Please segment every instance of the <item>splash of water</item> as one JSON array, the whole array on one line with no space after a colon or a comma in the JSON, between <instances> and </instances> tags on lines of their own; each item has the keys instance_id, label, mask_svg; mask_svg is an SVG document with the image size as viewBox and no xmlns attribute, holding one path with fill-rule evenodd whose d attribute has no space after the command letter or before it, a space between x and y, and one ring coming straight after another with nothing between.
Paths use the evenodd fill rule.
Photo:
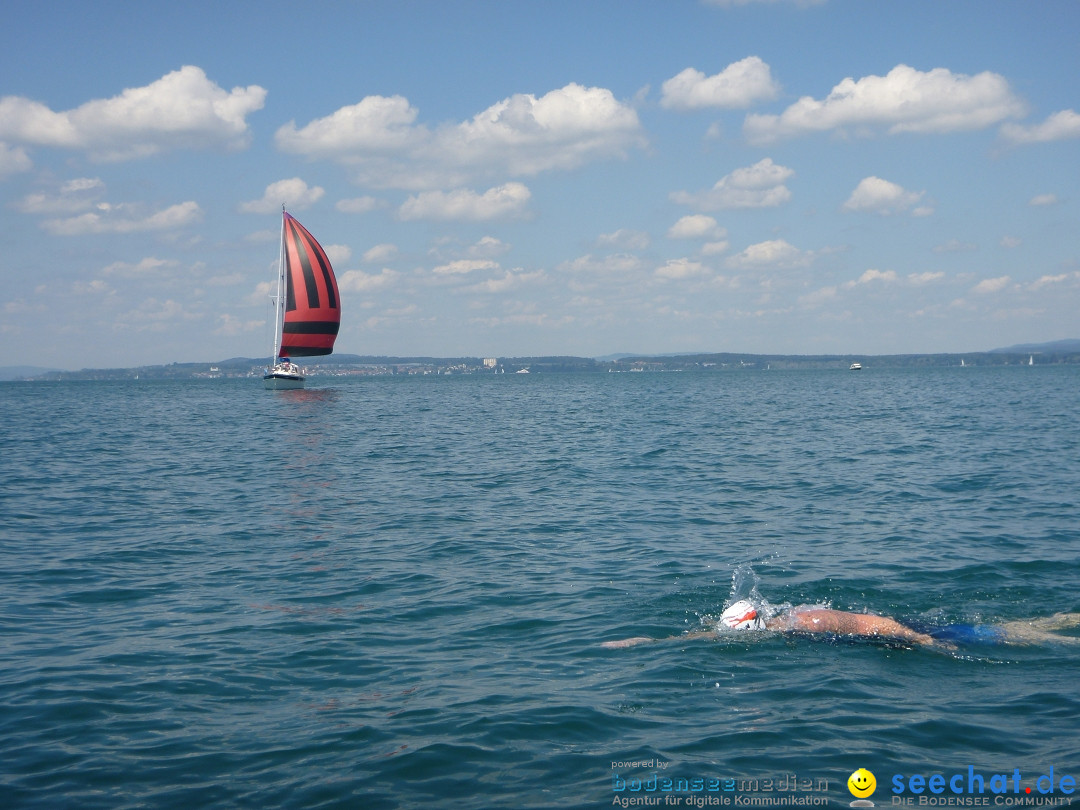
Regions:
<instances>
[{"instance_id":1,"label":"splash of water","mask_svg":"<svg viewBox=\"0 0 1080 810\"><path fill-rule=\"evenodd\" d=\"M768 619L777 613L783 607L773 605L759 591L760 578L750 564L740 564L732 571L732 585L727 604L731 604L736 601L745 599L754 604L762 618Z\"/></svg>"},{"instance_id":2,"label":"splash of water","mask_svg":"<svg viewBox=\"0 0 1080 810\"><path fill-rule=\"evenodd\" d=\"M761 593L759 588L761 580L750 563L743 563L736 566L732 573L732 584L729 596L725 606L744 599L754 604L762 618L767 620L779 614L789 612L797 607L790 602L773 603ZM799 606L804 607L827 608L831 607L830 602L818 602ZM761 564L768 564L770 560L763 560Z\"/></svg>"}]
</instances>

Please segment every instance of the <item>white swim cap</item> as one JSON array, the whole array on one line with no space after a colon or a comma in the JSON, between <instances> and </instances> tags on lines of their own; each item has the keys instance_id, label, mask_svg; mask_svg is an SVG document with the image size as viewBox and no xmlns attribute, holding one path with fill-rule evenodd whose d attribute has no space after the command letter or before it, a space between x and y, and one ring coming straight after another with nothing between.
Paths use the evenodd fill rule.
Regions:
<instances>
[{"instance_id":1,"label":"white swim cap","mask_svg":"<svg viewBox=\"0 0 1080 810\"><path fill-rule=\"evenodd\" d=\"M758 617L757 611L753 604L747 600L741 600L734 603L725 610L721 616L720 623L727 628L741 630L761 630L766 628L765 621Z\"/></svg>"}]
</instances>

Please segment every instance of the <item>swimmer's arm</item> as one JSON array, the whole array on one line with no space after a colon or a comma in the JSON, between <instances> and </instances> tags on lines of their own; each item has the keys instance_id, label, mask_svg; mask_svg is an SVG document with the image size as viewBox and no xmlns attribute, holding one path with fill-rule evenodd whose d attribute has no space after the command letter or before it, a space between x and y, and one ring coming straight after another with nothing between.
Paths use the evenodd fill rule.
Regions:
<instances>
[{"instance_id":1,"label":"swimmer's arm","mask_svg":"<svg viewBox=\"0 0 1080 810\"><path fill-rule=\"evenodd\" d=\"M872 635L874 635L901 640L923 645L933 645L938 643L929 635L915 631L893 620L882 617L873 617L879 621L872 624Z\"/></svg>"},{"instance_id":2,"label":"swimmer's arm","mask_svg":"<svg viewBox=\"0 0 1080 810\"><path fill-rule=\"evenodd\" d=\"M654 643L680 640L693 640L710 637L715 637L715 631L707 630L701 630L682 634L659 639L648 637L635 637L614 641L603 642L600 646L609 649L624 648L647 643Z\"/></svg>"},{"instance_id":3,"label":"swimmer's arm","mask_svg":"<svg viewBox=\"0 0 1080 810\"><path fill-rule=\"evenodd\" d=\"M817 633L828 633L886 638L932 646L936 642L931 636L917 632L890 618L871 614L860 614L828 609L812 609L793 613L785 620L786 630Z\"/></svg>"}]
</instances>

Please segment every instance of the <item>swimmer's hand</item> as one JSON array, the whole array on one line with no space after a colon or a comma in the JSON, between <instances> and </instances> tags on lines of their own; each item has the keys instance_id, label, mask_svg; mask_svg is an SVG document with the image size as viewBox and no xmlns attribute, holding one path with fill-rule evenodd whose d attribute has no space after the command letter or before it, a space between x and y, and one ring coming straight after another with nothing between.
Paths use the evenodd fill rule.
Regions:
<instances>
[{"instance_id":1,"label":"swimmer's hand","mask_svg":"<svg viewBox=\"0 0 1080 810\"><path fill-rule=\"evenodd\" d=\"M634 646L639 644L653 642L654 639L647 637L634 637L621 640L604 642L600 646L607 649L613 649L624 648Z\"/></svg>"}]
</instances>

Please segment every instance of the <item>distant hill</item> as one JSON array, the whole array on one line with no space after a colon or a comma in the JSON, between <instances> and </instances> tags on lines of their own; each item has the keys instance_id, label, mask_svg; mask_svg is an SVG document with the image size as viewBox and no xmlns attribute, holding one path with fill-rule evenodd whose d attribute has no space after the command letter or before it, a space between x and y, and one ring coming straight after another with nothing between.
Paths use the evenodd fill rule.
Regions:
<instances>
[{"instance_id":1,"label":"distant hill","mask_svg":"<svg viewBox=\"0 0 1080 810\"><path fill-rule=\"evenodd\" d=\"M1037 355L1036 365L1080 365L1080 338L1036 344L1024 344L982 352L938 354L871 355L861 354L829 355L766 355L735 353L700 353L645 355L615 354L602 358L562 356L544 357L498 357L496 367L489 368L480 357L397 357L338 354L321 357L302 358L302 365L315 375L362 374L443 374L513 372L526 368L531 372L703 371L759 369L847 369L855 361L867 368L1028 365L1028 355ZM62 371L28 366L0 367L0 381L27 379L49 380L210 379L261 376L267 358L235 357L213 363L173 363L168 365Z\"/></svg>"},{"instance_id":2,"label":"distant hill","mask_svg":"<svg viewBox=\"0 0 1080 810\"><path fill-rule=\"evenodd\" d=\"M990 353L1069 353L1080 352L1080 339L1066 339L1052 342L1036 344L1020 344L1009 347L990 350Z\"/></svg>"},{"instance_id":3,"label":"distant hill","mask_svg":"<svg viewBox=\"0 0 1080 810\"><path fill-rule=\"evenodd\" d=\"M34 377L57 371L57 369L29 366L8 366L4 367L0 367L0 381L8 381Z\"/></svg>"}]
</instances>

